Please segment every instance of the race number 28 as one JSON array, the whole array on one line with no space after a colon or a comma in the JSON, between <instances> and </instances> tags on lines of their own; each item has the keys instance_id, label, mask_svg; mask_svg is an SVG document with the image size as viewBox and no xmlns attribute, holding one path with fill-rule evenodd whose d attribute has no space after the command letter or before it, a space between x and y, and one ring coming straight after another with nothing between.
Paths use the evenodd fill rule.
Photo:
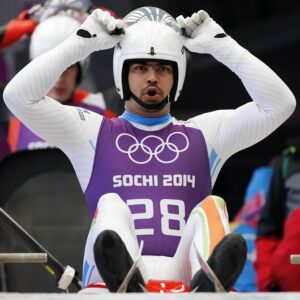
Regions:
<instances>
[{"instance_id":1,"label":"race number 28","mask_svg":"<svg viewBox=\"0 0 300 300\"><path fill-rule=\"evenodd\" d=\"M183 230L185 226L185 205L182 200L174 199L163 199L160 201L161 225L161 230L164 235L173 236L181 236ZM154 207L152 199L129 199L126 204L130 207L137 206L144 206L143 212L137 213L133 213L133 220L149 220L155 217L154 214ZM136 235L154 235L154 228L140 228L136 230ZM176 221L178 224L178 229L171 228L172 221ZM173 207L173 211L177 212L171 212L171 207Z\"/></svg>"}]
</instances>

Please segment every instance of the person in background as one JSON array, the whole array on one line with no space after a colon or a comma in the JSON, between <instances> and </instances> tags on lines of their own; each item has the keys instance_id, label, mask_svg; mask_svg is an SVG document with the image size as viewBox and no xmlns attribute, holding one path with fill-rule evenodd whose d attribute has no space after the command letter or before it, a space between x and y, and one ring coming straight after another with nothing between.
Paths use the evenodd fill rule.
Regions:
<instances>
[{"instance_id":1,"label":"person in background","mask_svg":"<svg viewBox=\"0 0 300 300\"><path fill-rule=\"evenodd\" d=\"M247 261L242 272L234 286L235 289L240 292L257 292L256 273L253 265L256 255L256 249L255 244L257 225L262 208L265 204L273 171L271 163L270 165L258 167L253 172L245 193L244 204L235 216L230 224L232 231L243 235L247 243Z\"/></svg>"},{"instance_id":2,"label":"person in background","mask_svg":"<svg viewBox=\"0 0 300 300\"><path fill-rule=\"evenodd\" d=\"M0 28L0 48L5 48L17 42L26 36L30 36L30 41L29 52L31 60L53 48L66 39L77 30L93 8L90 0L78 1L72 1L66 0L62 1L50 0L43 5L35 5L31 8L24 11L20 14L16 20L12 20ZM106 100L101 92L94 94L87 91L79 87L80 82L87 71L89 64L88 58L74 64L64 71L49 91L48 95L62 104L82 107L110 118L117 115L106 107ZM51 147L47 142L27 128L18 118L14 117L9 122L7 139L12 152L23 150L41 149Z\"/></svg>"},{"instance_id":3,"label":"person in background","mask_svg":"<svg viewBox=\"0 0 300 300\"><path fill-rule=\"evenodd\" d=\"M4 57L1 52L0 55L0 92L1 96L0 101L0 160L4 158L6 155L10 154L10 149L7 142L7 119L9 118L10 114L3 102L2 98L2 94L4 89L5 83L6 83L8 79L7 68L6 62Z\"/></svg>"},{"instance_id":4,"label":"person in background","mask_svg":"<svg viewBox=\"0 0 300 300\"><path fill-rule=\"evenodd\" d=\"M7 142L6 135L3 129L0 126L0 160L2 159L9 154L10 154L10 149Z\"/></svg>"},{"instance_id":5,"label":"person in background","mask_svg":"<svg viewBox=\"0 0 300 300\"><path fill-rule=\"evenodd\" d=\"M266 203L263 207L260 218L258 223L256 243L257 255L254 264L256 271L257 286L259 291L300 291L300 266L290 264L290 255L295 254L300 254L300 156L300 137L288 140L289 146L285 149L280 157L276 162L273 169L273 174Z\"/></svg>"}]
</instances>

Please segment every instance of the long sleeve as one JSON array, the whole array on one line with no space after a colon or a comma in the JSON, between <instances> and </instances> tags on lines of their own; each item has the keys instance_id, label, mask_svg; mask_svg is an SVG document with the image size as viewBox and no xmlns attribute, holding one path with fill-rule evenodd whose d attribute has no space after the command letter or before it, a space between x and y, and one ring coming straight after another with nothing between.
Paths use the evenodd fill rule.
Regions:
<instances>
[{"instance_id":1,"label":"long sleeve","mask_svg":"<svg viewBox=\"0 0 300 300\"><path fill-rule=\"evenodd\" d=\"M212 181L214 182L222 166L228 158L235 153L252 145L260 141L269 135L285 121L294 111L296 104L295 98L293 94L284 82L265 64L245 49L238 45L233 39L229 38L224 42L215 43L213 56L220 61L233 71L241 80L243 84L253 101L247 103L235 109L229 110L221 110L201 115L192 119L196 126L202 130L206 138L210 157L212 158L211 163Z\"/></svg>"},{"instance_id":2,"label":"long sleeve","mask_svg":"<svg viewBox=\"0 0 300 300\"><path fill-rule=\"evenodd\" d=\"M74 34L72 36L52 50L42 55L30 63L15 76L6 87L3 96L6 104L13 114L19 118L26 126L50 144L58 147L66 153L72 162L84 190L86 186L90 175L92 166L94 151L93 141L95 141L102 117L96 114L85 112L83 109L62 105L49 97L45 96L66 68L84 58L94 50L93 41L85 41Z\"/></svg>"}]
</instances>

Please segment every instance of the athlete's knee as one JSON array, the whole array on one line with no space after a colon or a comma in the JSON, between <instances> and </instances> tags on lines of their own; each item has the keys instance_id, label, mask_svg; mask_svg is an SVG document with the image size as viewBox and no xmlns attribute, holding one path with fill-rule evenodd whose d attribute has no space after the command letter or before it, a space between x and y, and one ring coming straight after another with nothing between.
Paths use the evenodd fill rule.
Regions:
<instances>
[{"instance_id":1,"label":"athlete's knee","mask_svg":"<svg viewBox=\"0 0 300 300\"><path fill-rule=\"evenodd\" d=\"M95 239L99 232L107 229L115 231L119 233L124 231L127 232L127 231L134 232L134 224L132 215L130 210L126 203L122 199L118 194L114 193L108 193L100 197L97 208L96 218L94 218L93 227L93 239Z\"/></svg>"},{"instance_id":2,"label":"athlete's knee","mask_svg":"<svg viewBox=\"0 0 300 300\"><path fill-rule=\"evenodd\" d=\"M101 211L107 213L110 211L114 213L120 212L128 214L129 212L130 214L130 210L129 208L123 199L116 193L106 193L100 197L98 204L98 208L101 213Z\"/></svg>"},{"instance_id":3,"label":"athlete's knee","mask_svg":"<svg viewBox=\"0 0 300 300\"><path fill-rule=\"evenodd\" d=\"M226 203L225 201L222 197L215 195L209 195L200 203L199 207L210 206L210 205L214 205L218 208L224 211L228 210L227 209L226 207Z\"/></svg>"}]
</instances>

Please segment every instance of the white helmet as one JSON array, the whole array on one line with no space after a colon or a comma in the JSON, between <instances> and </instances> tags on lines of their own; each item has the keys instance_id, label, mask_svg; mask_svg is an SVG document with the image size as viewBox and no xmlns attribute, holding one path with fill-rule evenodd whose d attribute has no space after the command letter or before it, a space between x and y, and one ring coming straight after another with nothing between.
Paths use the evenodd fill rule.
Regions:
<instances>
[{"instance_id":1,"label":"white helmet","mask_svg":"<svg viewBox=\"0 0 300 300\"><path fill-rule=\"evenodd\" d=\"M31 37L29 51L30 59L32 60L49 50L53 48L70 36L73 33L77 31L81 24L78 20L64 14L59 14L50 17L41 22L36 28L33 33ZM79 62L80 68L80 74L85 73L84 72L87 67L88 63L88 59Z\"/></svg>"},{"instance_id":2,"label":"white helmet","mask_svg":"<svg viewBox=\"0 0 300 300\"><path fill-rule=\"evenodd\" d=\"M174 71L174 82L170 97L170 101L176 101L181 92L183 86L186 70L186 58L185 49L180 39L181 31L174 18L166 12L158 8L152 7L142 7L131 12L123 19L127 26L123 39L116 45L114 52L113 64L114 78L117 90L123 100L128 100L130 95L128 83L128 75L125 66L127 61L140 59L153 60L162 60L174 62L176 67Z\"/></svg>"},{"instance_id":3,"label":"white helmet","mask_svg":"<svg viewBox=\"0 0 300 300\"><path fill-rule=\"evenodd\" d=\"M45 19L58 14L62 12L76 19L81 21L81 24L87 16L90 11L92 7L92 4L90 0L46 0L42 7L40 19L40 21L44 21Z\"/></svg>"}]
</instances>

